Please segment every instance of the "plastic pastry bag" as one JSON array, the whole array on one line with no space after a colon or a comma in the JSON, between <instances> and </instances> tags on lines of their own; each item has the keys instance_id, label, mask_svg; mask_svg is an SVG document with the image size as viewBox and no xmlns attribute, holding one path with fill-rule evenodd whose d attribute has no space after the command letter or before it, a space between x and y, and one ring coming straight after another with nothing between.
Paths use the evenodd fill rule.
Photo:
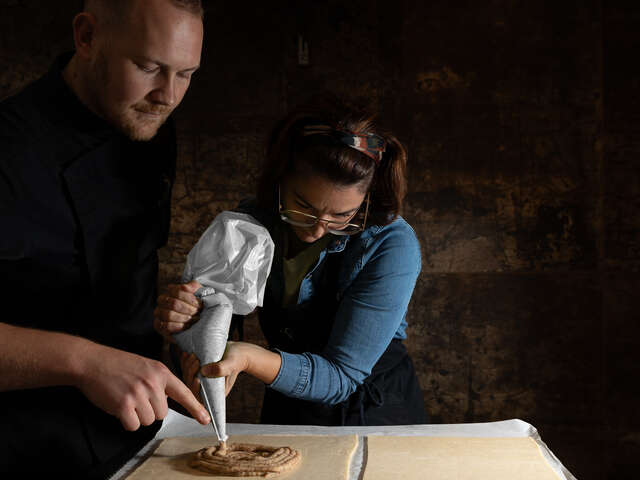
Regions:
<instances>
[{"instance_id":1,"label":"plastic pastry bag","mask_svg":"<svg viewBox=\"0 0 640 480\"><path fill-rule=\"evenodd\" d=\"M262 304L265 287L273 259L274 244L267 230L248 214L226 211L219 214L203 234L188 255L183 275L183 283L196 280L203 286L195 294L204 304L199 321L189 329L173 336L182 350L188 353L195 353L202 365L218 361L222 358L226 345L232 314L246 315ZM225 378L210 378L200 377L202 387L210 404L211 411L220 440L226 440Z\"/></svg>"}]
</instances>

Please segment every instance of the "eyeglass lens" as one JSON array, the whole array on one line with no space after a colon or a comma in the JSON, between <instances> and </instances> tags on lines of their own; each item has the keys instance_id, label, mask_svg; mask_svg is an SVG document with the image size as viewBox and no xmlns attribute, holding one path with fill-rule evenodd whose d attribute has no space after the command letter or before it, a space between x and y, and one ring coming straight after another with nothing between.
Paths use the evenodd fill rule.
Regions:
<instances>
[{"instance_id":1,"label":"eyeglass lens","mask_svg":"<svg viewBox=\"0 0 640 480\"><path fill-rule=\"evenodd\" d=\"M313 228L319 221L326 224L329 231L335 232L339 232L339 234L344 234L355 233L361 230L360 226L355 224L329 221L307 214L291 210L283 210L281 213L282 220L293 225L306 228Z\"/></svg>"}]
</instances>

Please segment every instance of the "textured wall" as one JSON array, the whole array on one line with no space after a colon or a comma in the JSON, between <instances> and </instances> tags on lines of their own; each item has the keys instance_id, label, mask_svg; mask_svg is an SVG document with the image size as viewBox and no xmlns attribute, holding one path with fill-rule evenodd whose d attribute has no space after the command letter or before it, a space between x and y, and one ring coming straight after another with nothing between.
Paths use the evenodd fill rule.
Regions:
<instances>
[{"instance_id":1,"label":"textured wall","mask_svg":"<svg viewBox=\"0 0 640 480\"><path fill-rule=\"evenodd\" d=\"M180 149L170 244L161 251L161 285L179 278L186 253L215 215L250 193L262 158L265 136L276 118L320 88L367 101L410 147L410 186L406 218L415 228L422 243L423 269L409 310L409 347L416 363L428 408L435 423L475 422L519 418L535 425L548 445L579 479L629 478L640 451L639 378L640 316L640 170L637 159L640 152L640 67L633 54L638 51L639 11L622 3L591 0L457 2L452 1L334 1L322 2L216 3L208 11L203 65L177 115ZM0 98L42 73L56 53L70 45L69 20L79 1L50 2L0 0ZM257 422L262 386L245 375L228 400L230 421ZM298 35L309 44L310 65L298 66ZM256 321L248 321L246 336L255 342L263 341Z\"/></svg>"}]
</instances>

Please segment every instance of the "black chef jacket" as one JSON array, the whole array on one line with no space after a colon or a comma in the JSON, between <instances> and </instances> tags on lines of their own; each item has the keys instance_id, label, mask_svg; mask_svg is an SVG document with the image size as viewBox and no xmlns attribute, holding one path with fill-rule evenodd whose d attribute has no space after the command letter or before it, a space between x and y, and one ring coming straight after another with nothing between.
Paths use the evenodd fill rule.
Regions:
<instances>
[{"instance_id":1,"label":"black chef jacket","mask_svg":"<svg viewBox=\"0 0 640 480\"><path fill-rule=\"evenodd\" d=\"M157 290L158 248L166 244L169 226L171 186L175 177L175 131L170 120L150 142L133 142L88 110L75 96L62 79L61 71L71 57L67 55L58 59L49 73L0 105L0 294L2 301L0 321L16 325L75 334L103 344L157 359L160 355L161 337L153 332L152 323ZM0 393L0 472L14 468L69 473L79 478L102 478L131 456L154 435L161 422L126 433L118 419L94 407L75 387L54 387Z\"/></svg>"}]
</instances>

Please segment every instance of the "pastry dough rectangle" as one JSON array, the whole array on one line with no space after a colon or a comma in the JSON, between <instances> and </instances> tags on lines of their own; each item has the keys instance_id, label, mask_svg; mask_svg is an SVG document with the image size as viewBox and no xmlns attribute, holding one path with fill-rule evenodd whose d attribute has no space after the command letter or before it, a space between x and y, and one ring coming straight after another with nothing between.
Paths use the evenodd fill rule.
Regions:
<instances>
[{"instance_id":1,"label":"pastry dough rectangle","mask_svg":"<svg viewBox=\"0 0 640 480\"><path fill-rule=\"evenodd\" d=\"M368 436L366 446L366 462L363 480L383 480L394 479L411 480L415 479L444 480L558 480L559 477L548 464L535 441L529 437L506 438L385 436Z\"/></svg>"},{"instance_id":2,"label":"pastry dough rectangle","mask_svg":"<svg viewBox=\"0 0 640 480\"><path fill-rule=\"evenodd\" d=\"M335 436L317 435L304 436L292 435L273 436L269 435L233 435L228 438L228 443L250 443L277 446L289 446L301 452L301 464L294 470L277 476L277 480L348 480L350 462L359 440L356 435ZM129 476L127 480L144 480L148 479L161 480L173 480L202 478L227 480L231 478L253 480L261 477L223 477L210 475L191 469L188 465L188 459L191 453L205 447L217 444L215 437L171 437L163 440L155 452Z\"/></svg>"}]
</instances>

